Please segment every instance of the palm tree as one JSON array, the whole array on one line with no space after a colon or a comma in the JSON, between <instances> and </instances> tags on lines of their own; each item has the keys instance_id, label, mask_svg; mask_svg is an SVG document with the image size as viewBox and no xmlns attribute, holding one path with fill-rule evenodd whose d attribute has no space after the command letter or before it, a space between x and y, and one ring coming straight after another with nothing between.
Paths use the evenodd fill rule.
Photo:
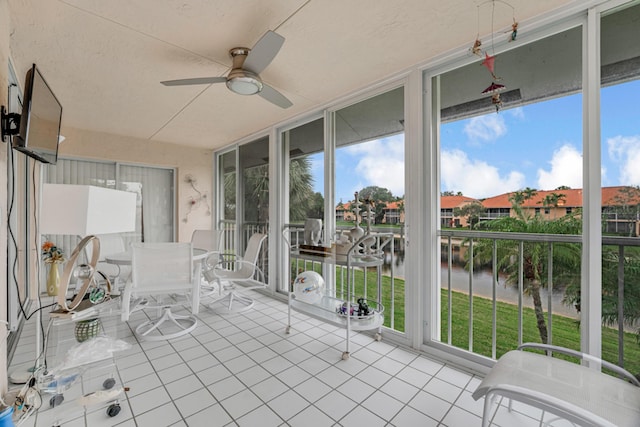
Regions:
<instances>
[{"instance_id":1,"label":"palm tree","mask_svg":"<svg viewBox=\"0 0 640 427\"><path fill-rule=\"evenodd\" d=\"M311 164L307 157L291 159L289 176L290 200L290 220L295 221L302 221L307 217L307 213L314 201L313 184L313 178L311 174ZM268 212L269 182L268 165L261 165L244 170L244 199L245 221L252 221L263 223L268 221ZM235 219L236 193L236 172L225 174L224 181L225 219Z\"/></svg>"},{"instance_id":2,"label":"palm tree","mask_svg":"<svg viewBox=\"0 0 640 427\"><path fill-rule=\"evenodd\" d=\"M311 163L308 157L299 157L290 161L289 176L289 193L290 221L303 221L308 217L307 213L312 204L314 195L313 190L313 177L311 173Z\"/></svg>"},{"instance_id":3,"label":"palm tree","mask_svg":"<svg viewBox=\"0 0 640 427\"><path fill-rule=\"evenodd\" d=\"M549 243L532 242L524 244L522 253L523 261L523 289L525 294L531 296L541 341L547 344L548 334L540 290L548 285L549 251ZM520 206L514 206L516 217L507 217L486 221L481 224L482 228L489 231L504 232L551 234L579 234L581 230L581 220L575 215L569 215L553 220L546 220L539 216L528 217L524 215ZM581 254L580 246L576 244L554 243L553 248L553 269L554 289L560 289L570 286L579 285L579 278ZM496 240L497 248L497 271L493 272L497 276L499 272L506 273L506 283L512 285L518 285L520 272L518 260L520 256L519 242L514 240ZM479 239L474 245L474 251L473 266L489 266L493 256L493 240L487 239ZM468 267L471 260L467 260Z\"/></svg>"}]
</instances>

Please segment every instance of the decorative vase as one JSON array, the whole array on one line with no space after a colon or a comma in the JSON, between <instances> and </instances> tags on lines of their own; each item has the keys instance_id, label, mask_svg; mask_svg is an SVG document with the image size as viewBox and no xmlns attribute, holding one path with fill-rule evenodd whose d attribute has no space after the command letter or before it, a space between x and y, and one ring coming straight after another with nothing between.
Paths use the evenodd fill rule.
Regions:
<instances>
[{"instance_id":1,"label":"decorative vase","mask_svg":"<svg viewBox=\"0 0 640 427\"><path fill-rule=\"evenodd\" d=\"M99 335L101 328L101 322L99 318L78 321L75 326L75 332L74 334L77 341L81 343L89 339L97 337Z\"/></svg>"},{"instance_id":2,"label":"decorative vase","mask_svg":"<svg viewBox=\"0 0 640 427\"><path fill-rule=\"evenodd\" d=\"M57 262L52 262L49 266L49 270L47 280L47 292L49 296L57 296L59 291L60 280L60 276Z\"/></svg>"}]
</instances>

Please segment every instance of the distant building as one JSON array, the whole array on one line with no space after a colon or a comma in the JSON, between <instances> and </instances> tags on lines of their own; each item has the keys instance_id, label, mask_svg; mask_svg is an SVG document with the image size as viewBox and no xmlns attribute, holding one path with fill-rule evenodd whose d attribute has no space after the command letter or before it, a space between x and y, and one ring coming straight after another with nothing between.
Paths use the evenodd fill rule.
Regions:
<instances>
[{"instance_id":1,"label":"distant building","mask_svg":"<svg viewBox=\"0 0 640 427\"><path fill-rule=\"evenodd\" d=\"M602 198L603 232L637 237L640 233L640 190L634 187L626 186L602 187ZM530 215L539 215L546 219L553 220L578 211L583 207L583 189L563 189L561 190L539 190L532 198L523 201L522 208L524 213ZM482 200L482 203L486 210L480 220L488 220L506 216L516 216L512 211L512 204L511 199L516 192L510 192Z\"/></svg>"},{"instance_id":2,"label":"distant building","mask_svg":"<svg viewBox=\"0 0 640 427\"><path fill-rule=\"evenodd\" d=\"M461 208L467 204L480 202L478 200L468 197L460 195L453 195L449 196L441 196L440 201L440 224L442 228L461 227L467 227L468 225L467 218L454 216L454 210L457 208Z\"/></svg>"},{"instance_id":3,"label":"distant building","mask_svg":"<svg viewBox=\"0 0 640 427\"><path fill-rule=\"evenodd\" d=\"M640 190L634 187L626 186L602 187L602 200L603 232L628 236L640 236ZM485 210L480 217L480 221L484 221L503 217L514 216L511 199L516 193L512 192L480 200L460 195L440 196L440 226L444 228L456 227L468 227L467 218L453 215L456 208L461 208L470 203L481 203ZM523 211L527 216L539 215L549 220L556 219L575 212L579 212L583 205L583 189L564 189L562 190L536 190L536 194L530 199L524 200L522 204ZM405 222L404 205L404 200L387 203L384 209L384 216L382 222L386 224L401 224ZM337 221L355 221L355 214L352 210L352 202L338 204L335 212Z\"/></svg>"},{"instance_id":4,"label":"distant building","mask_svg":"<svg viewBox=\"0 0 640 427\"><path fill-rule=\"evenodd\" d=\"M397 224L404 223L404 211L403 207L404 205L404 201L396 201L387 203L384 209L383 208L384 216L382 222L386 224Z\"/></svg>"}]
</instances>

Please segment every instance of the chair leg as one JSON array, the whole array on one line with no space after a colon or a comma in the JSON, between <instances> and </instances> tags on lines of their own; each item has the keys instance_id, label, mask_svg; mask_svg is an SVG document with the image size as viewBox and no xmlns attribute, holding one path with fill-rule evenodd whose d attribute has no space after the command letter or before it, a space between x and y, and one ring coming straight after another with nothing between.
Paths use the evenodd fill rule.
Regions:
<instances>
[{"instance_id":1,"label":"chair leg","mask_svg":"<svg viewBox=\"0 0 640 427\"><path fill-rule=\"evenodd\" d=\"M140 336L143 340L150 341L168 340L188 334L196 328L197 324L197 319L191 315L179 315L173 314L169 308L165 307L162 315L160 318L153 321L147 321L139 325L135 330L136 335ZM169 321L179 327L179 331L169 334L152 334L152 332L156 331L160 325L168 321Z\"/></svg>"},{"instance_id":2,"label":"chair leg","mask_svg":"<svg viewBox=\"0 0 640 427\"><path fill-rule=\"evenodd\" d=\"M219 314L225 314L240 313L253 308L255 301L251 298L242 295L231 290L226 296L211 303L209 307Z\"/></svg>"}]
</instances>

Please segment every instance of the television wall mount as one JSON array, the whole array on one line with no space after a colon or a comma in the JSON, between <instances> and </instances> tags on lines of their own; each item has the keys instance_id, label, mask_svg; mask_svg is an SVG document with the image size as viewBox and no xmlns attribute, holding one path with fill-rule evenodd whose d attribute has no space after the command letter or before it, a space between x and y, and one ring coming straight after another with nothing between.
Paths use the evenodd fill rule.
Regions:
<instances>
[{"instance_id":1,"label":"television wall mount","mask_svg":"<svg viewBox=\"0 0 640 427\"><path fill-rule=\"evenodd\" d=\"M19 131L21 115L17 113L8 113L5 106L0 106L0 116L1 138L4 143L6 138L4 137L17 135Z\"/></svg>"}]
</instances>

